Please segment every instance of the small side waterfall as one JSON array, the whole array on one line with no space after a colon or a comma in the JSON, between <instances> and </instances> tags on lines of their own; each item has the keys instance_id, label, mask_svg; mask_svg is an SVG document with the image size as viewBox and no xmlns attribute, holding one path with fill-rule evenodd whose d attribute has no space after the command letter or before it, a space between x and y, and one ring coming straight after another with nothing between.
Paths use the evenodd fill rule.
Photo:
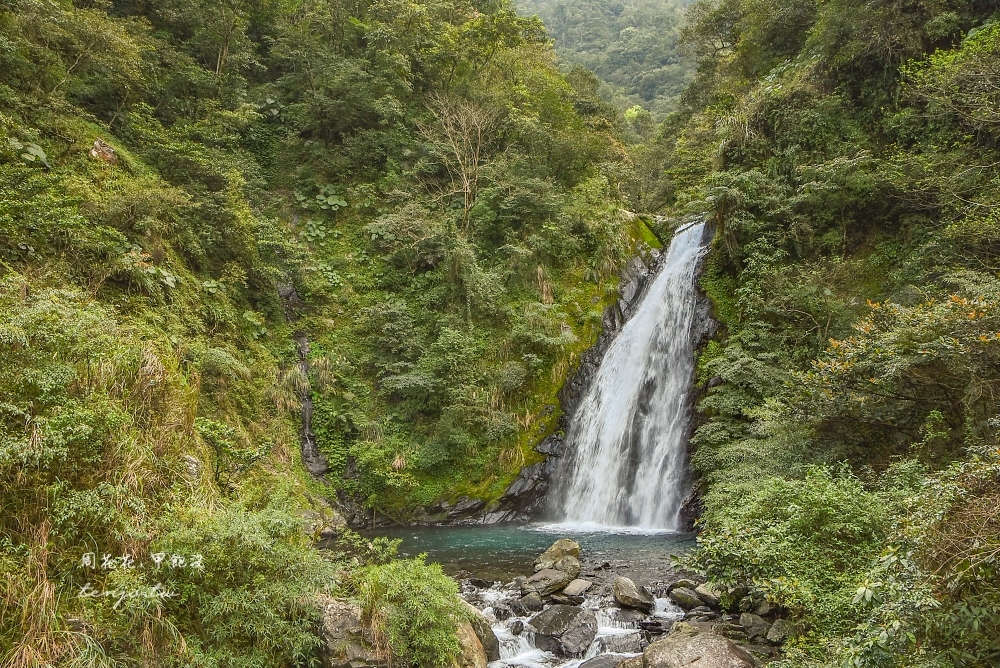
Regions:
<instances>
[{"instance_id":1,"label":"small side waterfall","mask_svg":"<svg viewBox=\"0 0 1000 668\"><path fill-rule=\"evenodd\" d=\"M685 449L690 387L693 379L694 355L691 332L696 308L695 271L703 252L704 223L694 223L676 232L662 265L634 314L608 348L596 377L574 413L566 438L568 448L550 497L552 515L564 523L608 527L632 527L645 530L675 530L680 528L679 512L687 491Z\"/></svg>"}]
</instances>

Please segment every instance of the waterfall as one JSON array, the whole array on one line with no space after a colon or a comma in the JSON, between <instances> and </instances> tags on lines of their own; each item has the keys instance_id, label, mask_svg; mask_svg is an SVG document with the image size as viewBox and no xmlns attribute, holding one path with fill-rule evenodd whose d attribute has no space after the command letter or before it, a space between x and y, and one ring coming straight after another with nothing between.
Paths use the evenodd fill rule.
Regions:
<instances>
[{"instance_id":1,"label":"waterfall","mask_svg":"<svg viewBox=\"0 0 1000 668\"><path fill-rule=\"evenodd\" d=\"M568 447L550 498L554 515L567 524L601 527L632 527L645 530L679 530L679 512L687 490L685 447L689 403L688 398L694 370L694 352L691 332L696 308L695 271L703 252L704 223L695 223L676 231L660 268L634 313L608 348L594 379L572 417L566 439Z\"/></svg>"}]
</instances>

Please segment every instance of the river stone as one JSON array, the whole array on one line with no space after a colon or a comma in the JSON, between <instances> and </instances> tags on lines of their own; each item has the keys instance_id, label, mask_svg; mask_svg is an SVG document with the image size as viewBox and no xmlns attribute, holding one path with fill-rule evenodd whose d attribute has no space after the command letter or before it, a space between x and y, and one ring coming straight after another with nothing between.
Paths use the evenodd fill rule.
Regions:
<instances>
[{"instance_id":1,"label":"river stone","mask_svg":"<svg viewBox=\"0 0 1000 668\"><path fill-rule=\"evenodd\" d=\"M492 628L491 624L485 614L464 600L460 599L469 613L471 626L480 642L487 658L489 662L500 660L500 643Z\"/></svg>"},{"instance_id":2,"label":"river stone","mask_svg":"<svg viewBox=\"0 0 1000 668\"><path fill-rule=\"evenodd\" d=\"M593 584L593 582L585 579L575 579L568 584L564 589L562 593L568 596L582 596Z\"/></svg>"},{"instance_id":3,"label":"river stone","mask_svg":"<svg viewBox=\"0 0 1000 668\"><path fill-rule=\"evenodd\" d=\"M644 668L643 656L640 656L629 658L619 662L617 665L617 668Z\"/></svg>"},{"instance_id":4,"label":"river stone","mask_svg":"<svg viewBox=\"0 0 1000 668\"><path fill-rule=\"evenodd\" d=\"M567 572L550 568L538 572L527 579L521 587L522 594L526 595L530 593L535 593L539 596L547 596L562 589L570 583L575 577Z\"/></svg>"},{"instance_id":5,"label":"river stone","mask_svg":"<svg viewBox=\"0 0 1000 668\"><path fill-rule=\"evenodd\" d=\"M641 640L641 633L637 631L630 633L615 633L601 636L598 640L602 647L604 652L622 654L640 653L642 651Z\"/></svg>"},{"instance_id":6,"label":"river stone","mask_svg":"<svg viewBox=\"0 0 1000 668\"><path fill-rule=\"evenodd\" d=\"M766 639L770 642L777 644L780 644L785 642L791 634L791 626L787 620L783 619L777 619L771 626L766 635Z\"/></svg>"},{"instance_id":7,"label":"river stone","mask_svg":"<svg viewBox=\"0 0 1000 668\"><path fill-rule=\"evenodd\" d=\"M535 647L570 658L581 658L597 635L597 621L593 611L573 606L554 605L530 619L529 625L535 630Z\"/></svg>"},{"instance_id":8,"label":"river stone","mask_svg":"<svg viewBox=\"0 0 1000 668\"><path fill-rule=\"evenodd\" d=\"M523 622L519 620L515 620L510 627L510 631L513 636L519 636L522 632L524 628Z\"/></svg>"},{"instance_id":9,"label":"river stone","mask_svg":"<svg viewBox=\"0 0 1000 668\"><path fill-rule=\"evenodd\" d=\"M646 612L652 612L655 606L655 601L651 593L644 587L639 587L630 579L623 576L619 576L612 582L612 591L615 599L621 606L631 608L642 610Z\"/></svg>"},{"instance_id":10,"label":"river stone","mask_svg":"<svg viewBox=\"0 0 1000 668\"><path fill-rule=\"evenodd\" d=\"M683 578L685 579L680 579L668 585L666 590L668 594L675 589L680 588L686 588L692 590L696 589L699 583L698 583L691 579Z\"/></svg>"},{"instance_id":11,"label":"river stone","mask_svg":"<svg viewBox=\"0 0 1000 668\"><path fill-rule=\"evenodd\" d=\"M353 604L323 596L319 599L322 614L320 659L324 668L372 668L385 665L368 645L366 641L364 628L361 623L361 609Z\"/></svg>"},{"instance_id":12,"label":"river stone","mask_svg":"<svg viewBox=\"0 0 1000 668\"><path fill-rule=\"evenodd\" d=\"M718 635L699 632L688 624L682 622L675 625L673 631L665 637L650 644L643 653L643 668L755 668L755 663L752 657L729 640Z\"/></svg>"},{"instance_id":13,"label":"river stone","mask_svg":"<svg viewBox=\"0 0 1000 668\"><path fill-rule=\"evenodd\" d=\"M523 597L518 601L523 609L528 612L537 612L542 610L544 606L544 603L539 595L535 592L531 592ZM523 617L528 615L519 615Z\"/></svg>"},{"instance_id":14,"label":"river stone","mask_svg":"<svg viewBox=\"0 0 1000 668\"><path fill-rule=\"evenodd\" d=\"M668 595L671 600L683 609L688 610L695 608L702 605L702 601L693 590L685 587L679 587L671 591Z\"/></svg>"},{"instance_id":15,"label":"river stone","mask_svg":"<svg viewBox=\"0 0 1000 668\"><path fill-rule=\"evenodd\" d=\"M582 663L578 668L617 668L621 658L608 655L601 655L588 660Z\"/></svg>"},{"instance_id":16,"label":"river stone","mask_svg":"<svg viewBox=\"0 0 1000 668\"><path fill-rule=\"evenodd\" d=\"M552 594L549 600L553 603L569 605L581 605L584 601L584 597L580 596L568 596L557 593L556 594Z\"/></svg>"},{"instance_id":17,"label":"river stone","mask_svg":"<svg viewBox=\"0 0 1000 668\"><path fill-rule=\"evenodd\" d=\"M744 613L740 615L739 623L746 631L747 637L752 640L758 637L766 637L771 625L758 615L751 613Z\"/></svg>"},{"instance_id":18,"label":"river stone","mask_svg":"<svg viewBox=\"0 0 1000 668\"><path fill-rule=\"evenodd\" d=\"M539 571L552 568L561 559L568 556L579 557L580 553L580 547L578 543L569 539L564 538L556 541L543 553L534 560L534 571Z\"/></svg>"},{"instance_id":19,"label":"river stone","mask_svg":"<svg viewBox=\"0 0 1000 668\"><path fill-rule=\"evenodd\" d=\"M720 594L717 589L710 584L706 583L697 586L694 590L695 594L708 606L715 608L720 605Z\"/></svg>"},{"instance_id":20,"label":"river stone","mask_svg":"<svg viewBox=\"0 0 1000 668\"><path fill-rule=\"evenodd\" d=\"M461 651L452 664L453 668L486 668L489 662L484 648L472 624L467 621L463 621L457 626L456 634Z\"/></svg>"},{"instance_id":21,"label":"river stone","mask_svg":"<svg viewBox=\"0 0 1000 668\"><path fill-rule=\"evenodd\" d=\"M553 566L553 569L565 572L569 574L574 579L578 577L582 569L580 562L576 557L570 556L566 556L557 561Z\"/></svg>"}]
</instances>

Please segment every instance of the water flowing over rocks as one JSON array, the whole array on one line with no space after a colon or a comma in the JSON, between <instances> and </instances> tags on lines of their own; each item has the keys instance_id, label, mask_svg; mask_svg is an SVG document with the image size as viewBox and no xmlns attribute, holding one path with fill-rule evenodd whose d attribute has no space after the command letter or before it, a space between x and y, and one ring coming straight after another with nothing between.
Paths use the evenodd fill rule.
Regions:
<instances>
[{"instance_id":1,"label":"water flowing over rocks","mask_svg":"<svg viewBox=\"0 0 1000 668\"><path fill-rule=\"evenodd\" d=\"M759 611L764 601L739 590L719 588L694 573L665 572L666 580L635 580L614 571L629 568L627 563L608 564L586 558L574 541L560 539L524 568L528 572L542 565L542 570L507 583L464 580L462 594L488 620L498 644L498 659L491 658L490 668L752 668L773 658L794 629L777 606L770 604L767 616L739 611L739 605L751 599ZM580 578L567 579L569 573L552 567L569 558L581 567ZM686 606L674 604L671 593L685 600Z\"/></svg>"},{"instance_id":2,"label":"water flowing over rocks","mask_svg":"<svg viewBox=\"0 0 1000 668\"><path fill-rule=\"evenodd\" d=\"M536 647L565 657L578 658L584 654L596 637L597 629L597 620L594 612L588 609L565 605L554 605L529 620L529 627L534 634Z\"/></svg>"}]
</instances>

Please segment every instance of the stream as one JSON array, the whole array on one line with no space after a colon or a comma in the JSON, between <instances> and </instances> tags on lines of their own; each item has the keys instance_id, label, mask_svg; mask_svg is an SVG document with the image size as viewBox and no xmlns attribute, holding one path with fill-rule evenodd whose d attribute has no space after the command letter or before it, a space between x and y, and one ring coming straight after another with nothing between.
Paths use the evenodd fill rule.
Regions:
<instances>
[{"instance_id":1,"label":"stream","mask_svg":"<svg viewBox=\"0 0 1000 668\"><path fill-rule=\"evenodd\" d=\"M587 531L563 525L538 523L525 525L445 526L394 527L364 532L368 536L384 536L400 540L399 553L404 556L427 554L427 562L440 564L445 572L460 582L462 597L487 615L500 644L501 659L490 664L490 668L576 668L591 658L606 654L621 658L639 654L649 638L639 627L639 621L659 620L667 624L684 617L683 611L668 600L663 590L666 583L676 578L671 556L684 554L694 547L693 534L664 531L611 530ZM534 613L521 616L509 613L513 603L521 596L516 578L533 574L532 561L558 538L570 538L581 545L581 577L595 583L585 594L581 607L593 610L598 621L598 634L582 658L568 659L537 648L530 629L514 634L518 626L526 626ZM611 582L621 574L650 589L656 597L656 609L649 615L619 608L611 595Z\"/></svg>"}]
</instances>

